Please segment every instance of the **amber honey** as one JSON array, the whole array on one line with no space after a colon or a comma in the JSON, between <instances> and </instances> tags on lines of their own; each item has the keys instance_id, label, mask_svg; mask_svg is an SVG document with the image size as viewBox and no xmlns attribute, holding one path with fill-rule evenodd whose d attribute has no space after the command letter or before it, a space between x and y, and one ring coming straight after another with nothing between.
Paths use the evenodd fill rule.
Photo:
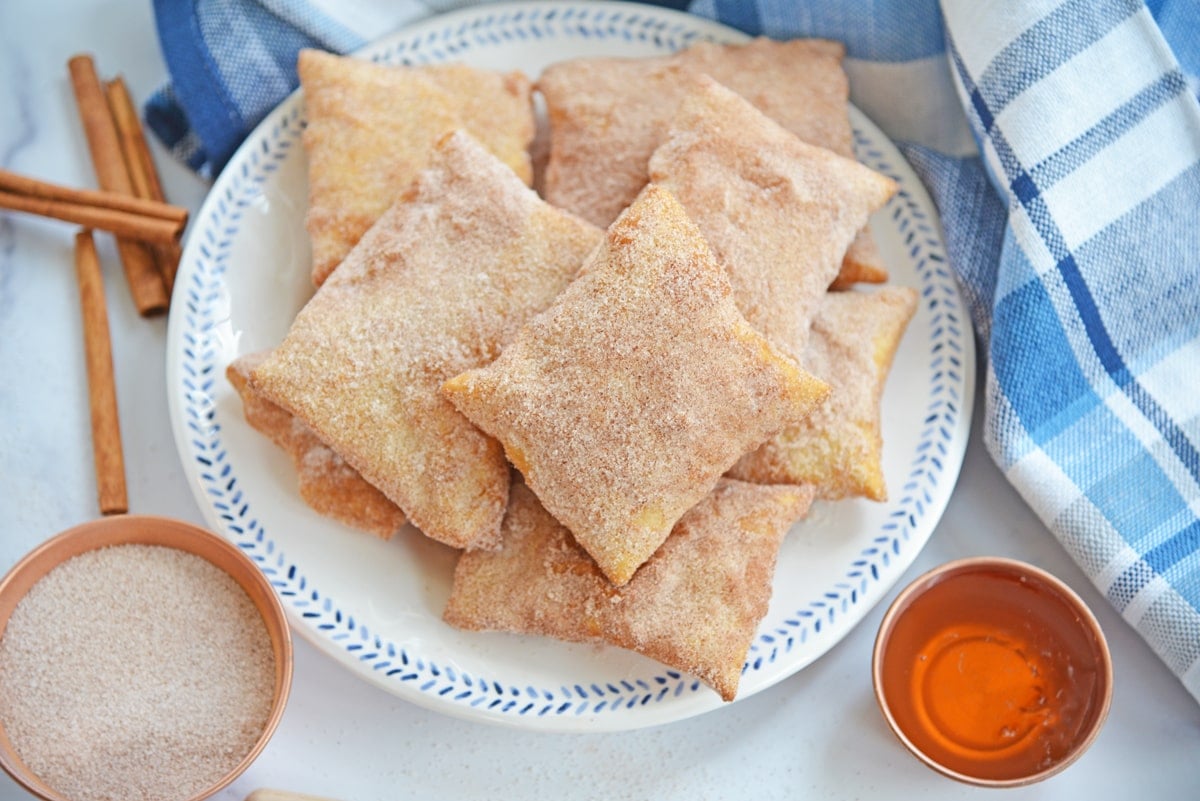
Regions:
<instances>
[{"instance_id":1,"label":"amber honey","mask_svg":"<svg viewBox=\"0 0 1200 801\"><path fill-rule=\"evenodd\" d=\"M1076 596L1049 575L1018 562L969 560L915 581L890 610L877 642L876 679L881 705L897 733L919 757L951 776L984 783L1018 783L1051 772L1073 758L1092 737L1107 711L1110 669L1106 645L1095 621Z\"/></svg>"}]
</instances>

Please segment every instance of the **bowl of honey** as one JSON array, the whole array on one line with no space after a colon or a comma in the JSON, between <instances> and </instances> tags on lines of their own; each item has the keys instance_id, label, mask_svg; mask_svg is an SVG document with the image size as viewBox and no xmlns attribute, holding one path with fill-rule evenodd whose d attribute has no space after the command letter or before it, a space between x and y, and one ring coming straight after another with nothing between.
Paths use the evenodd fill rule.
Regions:
<instances>
[{"instance_id":1,"label":"bowl of honey","mask_svg":"<svg viewBox=\"0 0 1200 801\"><path fill-rule=\"evenodd\" d=\"M946 776L972 785L1002 787L1032 784L1060 772L1082 755L1094 740L1107 717L1113 688L1110 652L1100 626L1086 605L1066 584L1040 568L1015 560L988 557L952 561L920 576L898 595L881 622L873 653L873 680L879 708L898 739L921 761Z\"/></svg>"}]
</instances>

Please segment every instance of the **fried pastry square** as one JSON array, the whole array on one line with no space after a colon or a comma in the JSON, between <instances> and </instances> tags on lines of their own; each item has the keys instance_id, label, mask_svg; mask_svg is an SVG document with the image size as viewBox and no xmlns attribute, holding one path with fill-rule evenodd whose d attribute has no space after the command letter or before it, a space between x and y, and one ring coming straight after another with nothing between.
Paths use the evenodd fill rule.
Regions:
<instances>
[{"instance_id":1,"label":"fried pastry square","mask_svg":"<svg viewBox=\"0 0 1200 801\"><path fill-rule=\"evenodd\" d=\"M296 468L300 495L311 508L320 514L383 539L390 539L406 522L403 512L318 438L308 426L248 386L249 373L267 356L265 352L242 355L227 366L226 376L241 398L246 421L290 456Z\"/></svg>"},{"instance_id":2,"label":"fried pastry square","mask_svg":"<svg viewBox=\"0 0 1200 801\"><path fill-rule=\"evenodd\" d=\"M647 165L690 86L691 75L707 74L739 94L804 141L853 159L852 131L848 114L848 83L842 64L844 49L840 43L812 38L781 42L761 37L743 45L698 44L671 56L635 59L583 58L550 65L536 83L546 100L551 132L550 153L543 190L548 201L605 227L628 205L648 180ZM869 234L864 233L851 244L838 279L843 286L859 281L883 282L887 273Z\"/></svg>"},{"instance_id":3,"label":"fried pastry square","mask_svg":"<svg viewBox=\"0 0 1200 801\"><path fill-rule=\"evenodd\" d=\"M312 279L318 287L426 164L437 142L452 130L464 128L529 184L533 176L527 148L535 133L530 81L520 72L501 74L457 64L417 66L387 66L313 50L300 51L297 70L304 93L307 124L302 138L308 156L309 204L306 222L312 244Z\"/></svg>"},{"instance_id":4,"label":"fried pastry square","mask_svg":"<svg viewBox=\"0 0 1200 801\"><path fill-rule=\"evenodd\" d=\"M827 394L828 386L809 375L750 326L733 304L728 278L712 256L702 236L670 192L651 183L609 229L603 244L586 262L578 277L547 311L533 319L491 365L459 375L445 384L446 395L469 419L501 441L508 456L550 513L568 528L613 583L624 585L665 539L684 512L700 501L739 457L785 427L802 419Z\"/></svg>"},{"instance_id":5,"label":"fried pastry square","mask_svg":"<svg viewBox=\"0 0 1200 801\"><path fill-rule=\"evenodd\" d=\"M509 468L499 444L473 426L439 392L445 379L492 361L526 319L545 308L567 284L602 236L601 230L544 202L502 163L461 130L445 138L407 193L375 224L297 316L284 341L251 374L252 387L299 418L396 504L423 533L452 547L495 547L508 491Z\"/></svg>"},{"instance_id":6,"label":"fried pastry square","mask_svg":"<svg viewBox=\"0 0 1200 801\"><path fill-rule=\"evenodd\" d=\"M807 143L830 150L845 157L853 158L853 135L848 113L849 83L843 67L844 47L840 42L818 39L775 40L765 37L758 37L744 44L723 44L699 42L676 54L672 59L692 72L705 74L742 97L781 126Z\"/></svg>"},{"instance_id":7,"label":"fried pastry square","mask_svg":"<svg viewBox=\"0 0 1200 801\"><path fill-rule=\"evenodd\" d=\"M569 60L549 65L537 80L537 88L545 98L550 131L550 150L544 178L544 195L549 203L571 211L599 226L608 227L648 183L647 162L664 134L688 84L688 71L667 57L631 58L610 57Z\"/></svg>"},{"instance_id":8,"label":"fried pastry square","mask_svg":"<svg viewBox=\"0 0 1200 801\"><path fill-rule=\"evenodd\" d=\"M693 89L682 102L672 124L649 163L650 179L673 192L699 227L717 259L729 273L736 303L751 325L798 360L802 356L814 316L837 273L847 246L871 215L897 190L894 181L827 149L806 144L728 88L701 74L693 78Z\"/></svg>"},{"instance_id":9,"label":"fried pastry square","mask_svg":"<svg viewBox=\"0 0 1200 801\"><path fill-rule=\"evenodd\" d=\"M760 36L742 45L698 42L677 55L677 60L693 71L706 74L745 98L766 115L807 143L828 149L846 158L854 159L853 133L848 114L849 83L843 67L844 47L840 42L817 39L775 40ZM865 225L848 246L834 286L845 287L858 282L881 283L887 280L888 273L869 229Z\"/></svg>"},{"instance_id":10,"label":"fried pastry square","mask_svg":"<svg viewBox=\"0 0 1200 801\"><path fill-rule=\"evenodd\" d=\"M834 292L827 294L815 320L803 364L830 382L832 390L828 399L804 421L787 429L738 462L728 475L765 484L790 483L814 485L819 498L834 500L849 497L864 497L879 501L886 500L887 490L882 468L881 397L900 340L916 310L917 294L910 288L888 287L872 292Z\"/></svg>"},{"instance_id":11,"label":"fried pastry square","mask_svg":"<svg viewBox=\"0 0 1200 801\"><path fill-rule=\"evenodd\" d=\"M779 546L791 525L806 514L812 500L811 487L760 486L724 479L679 521L663 545L624 587L614 587L564 528L543 508L529 488L515 483L504 526L502 550L495 552L469 552L459 558L444 619L458 628L536 634L574 642L601 642L632 650L702 679L728 702L735 698L746 655L761 620L767 612Z\"/></svg>"}]
</instances>

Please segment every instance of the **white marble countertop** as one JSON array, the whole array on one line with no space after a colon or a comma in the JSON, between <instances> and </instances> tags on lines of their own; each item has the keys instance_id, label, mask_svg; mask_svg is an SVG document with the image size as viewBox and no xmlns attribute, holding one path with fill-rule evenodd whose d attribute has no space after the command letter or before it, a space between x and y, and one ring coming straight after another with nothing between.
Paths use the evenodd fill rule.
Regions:
<instances>
[{"instance_id":1,"label":"white marble countertop","mask_svg":"<svg viewBox=\"0 0 1200 801\"><path fill-rule=\"evenodd\" d=\"M1016 557L1044 567L1068 582L1095 611L1111 643L1116 678L1111 716L1093 748L1065 772L1039 785L1005 792L1013 798L1195 798L1200 789L1200 707L1099 594L999 474L982 446L977 419L955 494L933 537L902 580L850 635L816 663L767 691L691 720L629 733L585 735L529 733L458 720L411 705L357 679L330 658L298 638L292 699L276 735L258 761L218 799L238 799L263 786L353 801L407 798L841 798L957 798L988 793L944 779L915 761L890 734L874 703L869 671L870 649L886 603L914 576L948 559L988 554ZM0 571L52 534L97 515L82 339L70 225L0 212ZM0 4L0 167L62 183L91 188L94 180L72 99L65 62L76 52L92 52L104 76L124 75L136 99L146 98L166 77L148 1L12 0ZM109 237L98 236L106 280L131 512L168 515L203 524L176 454L168 416L164 371L165 319L141 320L134 311ZM168 198L196 211L207 186L158 152ZM6 776L0 776L0 800L29 797Z\"/></svg>"}]
</instances>

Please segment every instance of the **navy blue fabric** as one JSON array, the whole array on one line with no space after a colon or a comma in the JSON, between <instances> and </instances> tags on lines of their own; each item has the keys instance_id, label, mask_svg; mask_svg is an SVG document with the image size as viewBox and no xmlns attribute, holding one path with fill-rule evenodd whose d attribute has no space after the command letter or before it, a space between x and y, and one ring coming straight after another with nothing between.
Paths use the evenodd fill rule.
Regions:
<instances>
[{"instance_id":1,"label":"navy blue fabric","mask_svg":"<svg viewBox=\"0 0 1200 801\"><path fill-rule=\"evenodd\" d=\"M154 0L156 24L163 55L171 76L171 86L153 95L145 110L147 126L174 154L205 177L214 178L253 127L298 84L294 55L303 47L332 48L333 37L319 39L258 3L229 0Z\"/></svg>"}]
</instances>

